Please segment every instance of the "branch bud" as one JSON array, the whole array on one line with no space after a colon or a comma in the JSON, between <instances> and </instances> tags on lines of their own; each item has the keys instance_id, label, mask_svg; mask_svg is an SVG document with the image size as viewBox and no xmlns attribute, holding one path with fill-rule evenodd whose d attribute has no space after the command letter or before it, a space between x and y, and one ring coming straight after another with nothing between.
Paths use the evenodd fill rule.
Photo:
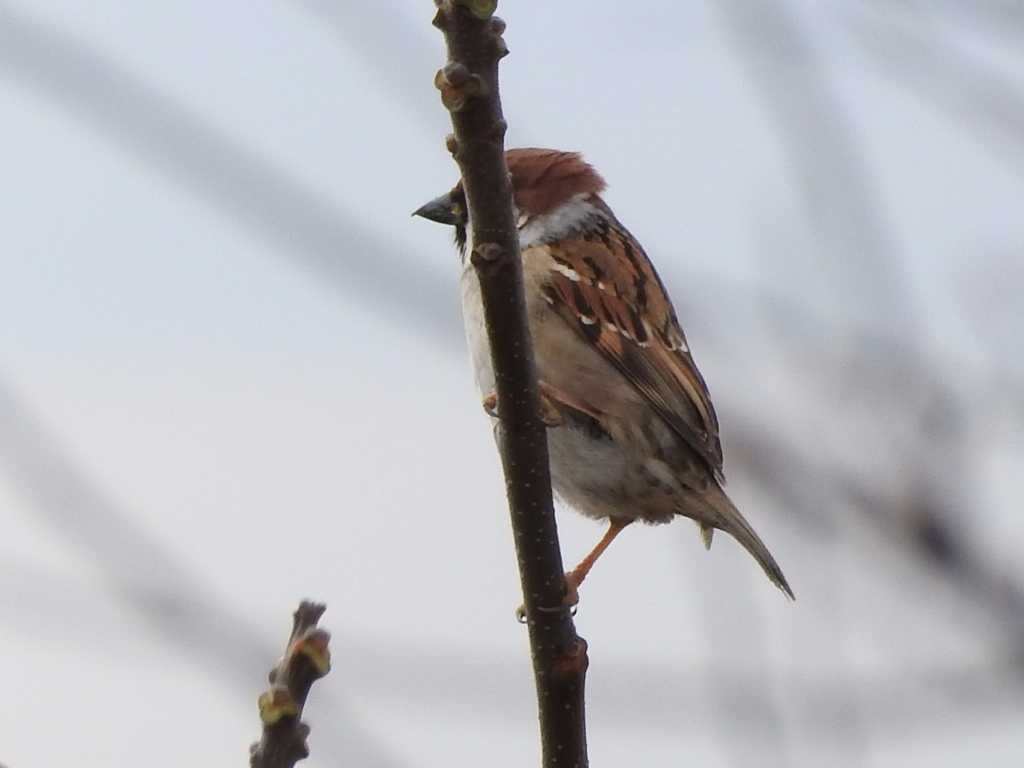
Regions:
<instances>
[{"instance_id":1,"label":"branch bud","mask_svg":"<svg viewBox=\"0 0 1024 768\"><path fill-rule=\"evenodd\" d=\"M325 630L317 627L308 629L292 646L290 652L292 658L298 655L306 657L313 665L320 677L326 675L330 670L331 657L329 647L330 634Z\"/></svg>"},{"instance_id":2,"label":"branch bud","mask_svg":"<svg viewBox=\"0 0 1024 768\"><path fill-rule=\"evenodd\" d=\"M474 247L471 253L471 261L475 268L489 269L495 267L505 255L505 252L501 245L493 242L484 242Z\"/></svg>"},{"instance_id":3,"label":"branch bud","mask_svg":"<svg viewBox=\"0 0 1024 768\"><path fill-rule=\"evenodd\" d=\"M433 85L441 92L442 104L451 111L460 111L471 97L487 94L487 88L482 78L478 75L471 73L465 65L459 62L452 62L436 72Z\"/></svg>"},{"instance_id":4,"label":"branch bud","mask_svg":"<svg viewBox=\"0 0 1024 768\"><path fill-rule=\"evenodd\" d=\"M497 8L497 0L454 0L454 3L465 8L476 17L480 19L487 19L491 17Z\"/></svg>"},{"instance_id":5,"label":"branch bud","mask_svg":"<svg viewBox=\"0 0 1024 768\"><path fill-rule=\"evenodd\" d=\"M472 76L468 68L463 64L459 62L451 62L441 69L435 77L435 86L439 88L446 86L457 88L461 88L470 80Z\"/></svg>"},{"instance_id":6,"label":"branch bud","mask_svg":"<svg viewBox=\"0 0 1024 768\"><path fill-rule=\"evenodd\" d=\"M273 725L286 716L294 716L298 715L298 709L292 696L286 686L275 685L260 695L258 702L261 721L267 725Z\"/></svg>"}]
</instances>

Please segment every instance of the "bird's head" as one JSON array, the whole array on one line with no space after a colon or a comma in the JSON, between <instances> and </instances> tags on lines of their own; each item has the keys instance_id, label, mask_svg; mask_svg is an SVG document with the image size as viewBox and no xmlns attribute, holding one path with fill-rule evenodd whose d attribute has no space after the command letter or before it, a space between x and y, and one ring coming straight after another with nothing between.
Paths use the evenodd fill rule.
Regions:
<instances>
[{"instance_id":1,"label":"bird's head","mask_svg":"<svg viewBox=\"0 0 1024 768\"><path fill-rule=\"evenodd\" d=\"M563 235L593 208L595 203L603 207L598 194L605 188L605 182L595 169L583 160L579 153L537 148L521 148L506 151L506 162L511 179L516 219L522 247ZM461 180L453 189L421 206L413 215L455 227L455 243L463 253L466 245L469 213Z\"/></svg>"}]
</instances>

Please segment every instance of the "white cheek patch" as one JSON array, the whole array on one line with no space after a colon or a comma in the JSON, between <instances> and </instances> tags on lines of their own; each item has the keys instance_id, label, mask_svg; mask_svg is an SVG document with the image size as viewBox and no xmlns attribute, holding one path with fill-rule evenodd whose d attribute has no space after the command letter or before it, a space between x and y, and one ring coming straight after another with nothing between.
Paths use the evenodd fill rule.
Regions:
<instances>
[{"instance_id":1,"label":"white cheek patch","mask_svg":"<svg viewBox=\"0 0 1024 768\"><path fill-rule=\"evenodd\" d=\"M574 197L548 214L533 217L526 220L520 215L519 235L521 248L525 249L531 246L560 239L577 229L583 223L599 214L598 209L587 200L588 194L584 193Z\"/></svg>"}]
</instances>

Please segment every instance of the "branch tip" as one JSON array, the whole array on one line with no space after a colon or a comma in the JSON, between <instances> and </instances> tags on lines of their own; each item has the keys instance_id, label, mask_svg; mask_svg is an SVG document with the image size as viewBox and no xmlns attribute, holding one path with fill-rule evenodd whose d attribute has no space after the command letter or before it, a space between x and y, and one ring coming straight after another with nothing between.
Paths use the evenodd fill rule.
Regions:
<instances>
[{"instance_id":1,"label":"branch tip","mask_svg":"<svg viewBox=\"0 0 1024 768\"><path fill-rule=\"evenodd\" d=\"M316 625L326 609L324 604L303 600L293 614L293 628L284 654L269 674L270 687L259 696L258 707L263 728L261 740L250 747L250 768L293 768L296 762L307 757L309 752L306 740L311 729L300 720L307 697L314 682L330 670L329 633Z\"/></svg>"},{"instance_id":2,"label":"branch tip","mask_svg":"<svg viewBox=\"0 0 1024 768\"><path fill-rule=\"evenodd\" d=\"M289 653L293 656L301 655L311 662L319 677L324 677L331 669L331 656L329 647L330 635L326 630L314 627L306 630L291 646Z\"/></svg>"},{"instance_id":3,"label":"branch tip","mask_svg":"<svg viewBox=\"0 0 1024 768\"><path fill-rule=\"evenodd\" d=\"M455 5L464 7L478 19L487 19L491 17L497 8L497 0L454 0Z\"/></svg>"},{"instance_id":4,"label":"branch tip","mask_svg":"<svg viewBox=\"0 0 1024 768\"><path fill-rule=\"evenodd\" d=\"M309 600L303 600L293 615L293 626L298 629L316 625L326 610L326 605Z\"/></svg>"}]
</instances>

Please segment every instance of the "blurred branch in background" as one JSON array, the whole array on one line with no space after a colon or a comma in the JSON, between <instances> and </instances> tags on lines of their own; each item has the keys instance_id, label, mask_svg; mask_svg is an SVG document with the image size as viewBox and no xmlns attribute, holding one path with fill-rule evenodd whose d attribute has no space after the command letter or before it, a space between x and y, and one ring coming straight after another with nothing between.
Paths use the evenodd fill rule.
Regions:
<instances>
[{"instance_id":1,"label":"blurred branch in background","mask_svg":"<svg viewBox=\"0 0 1024 768\"><path fill-rule=\"evenodd\" d=\"M774 683L791 688L794 699L811 702L805 723L808 734L825 742L846 735L833 717L849 703L851 689L859 689L865 722L875 734L923 733L940 725L953 709L964 725L1011 713L1021 704L1020 671L1012 655L983 664L960 663L900 665L899 669L809 671ZM476 644L458 647L411 637L373 635L349 632L333 633L333 640L344 647L346 657L360 661L345 668L348 687L367 696L365 702L420 717L442 712L462 722L499 725L508 719L508 702L494 696L492 691L517 689L522 667L518 652L499 653ZM708 707L705 680L710 671L700 665L666 666L659 661L614 653L602 660L602 674L590 681L596 696L615 696L622 690L645 691L653 695L632 697L629 707L616 712L616 723L624 729L647 733L704 732L716 726L718 707ZM80 650L98 656L123 649L88 587L77 581L19 564L0 563L0 600L19 619L10 631L41 641L74 624L76 632L66 639ZM765 683L763 670L755 668L756 659L711 670L722 707L727 707L733 724L759 749L778 736L765 727L763 707L750 701L750 689ZM329 692L326 687L317 694L322 702ZM325 763L323 749L317 754Z\"/></svg>"},{"instance_id":2,"label":"blurred branch in background","mask_svg":"<svg viewBox=\"0 0 1024 768\"><path fill-rule=\"evenodd\" d=\"M136 153L194 194L229 214L256 233L273 241L290 261L312 272L317 279L371 305L408 320L407 326L421 325L441 338L459 339L454 313L445 315L443 308L452 305L452 292L432 273L399 256L340 207L331 204L261 156L245 150L238 137L225 135L170 97L155 90L89 47L30 19L10 5L0 0L0 62L76 117L99 127L103 136Z\"/></svg>"},{"instance_id":3,"label":"blurred branch in background","mask_svg":"<svg viewBox=\"0 0 1024 768\"><path fill-rule=\"evenodd\" d=\"M870 419L868 432L891 471L884 478L872 474L872 470L814 445L802 444L787 433L765 428L758 413L740 411L725 436L730 459L755 479L760 489L776 499L780 506L800 516L801 529L819 537L836 535L834 513L858 509L879 535L900 541L914 559L959 584L965 598L999 620L1008 639L1024 652L1024 587L968 539L971 518L969 465L959 453L968 450L967 420L987 416L977 403L967 412L959 394L951 390L939 372L941 363L927 358L878 354L874 358L846 363L846 353L833 348L850 333L841 323L831 322L789 303L779 302L775 306L781 361L798 381L808 382L813 400L829 404L837 399L850 408L849 419ZM851 378L865 396L859 404L846 389ZM950 467L958 467L954 476L961 489L945 487ZM737 308L745 302L732 288ZM837 411L832 417L840 423L844 415ZM1018 422L1024 425L1024 414L1018 414Z\"/></svg>"},{"instance_id":4,"label":"blurred branch in background","mask_svg":"<svg viewBox=\"0 0 1024 768\"><path fill-rule=\"evenodd\" d=\"M888 532L902 533L912 551L962 583L998 615L1012 607L1016 616L1024 616L1024 591L996 572L968 539L971 495L960 474L954 487L949 484L949 467L966 468L964 426L970 417L959 393L951 391L941 363L926 359L917 336L919 330L882 215L875 204L870 177L841 104L829 87L826 69L790 8L763 0L728 0L718 4L737 40L736 48L773 118L804 187L804 200L813 226L825 235L820 257L828 266L832 293L851 304L841 321L797 307L792 301L776 303L789 317L775 326L778 349L793 378L814 391L810 402L832 411L827 418L839 427L844 419L870 425L868 443L891 453L890 478L881 483L869 465L844 462L821 452L822 446L785 445L785 432L758 433L755 415L729 433L729 445L737 445L760 481L784 500L795 501L807 493L800 488L808 477L823 478L832 498L846 498ZM1012 621L1015 642L1024 648L1024 621ZM859 328L849 313L877 321L869 328ZM991 93L974 79L971 92ZM892 45L903 54L907 47Z\"/></svg>"},{"instance_id":5,"label":"blurred branch in background","mask_svg":"<svg viewBox=\"0 0 1024 768\"><path fill-rule=\"evenodd\" d=\"M122 507L95 484L66 452L0 375L0 467L32 513L47 530L78 553L84 566L95 571L106 583L111 593L136 612L142 621L165 640L168 646L202 663L210 677L248 696L253 693L253 673L276 654L235 610L217 596L215 587L193 573L140 522L137 515ZM355 719L341 702L328 701L333 713L333 728L325 735L323 752L342 764L395 768L396 764L355 725Z\"/></svg>"},{"instance_id":6,"label":"blurred branch in background","mask_svg":"<svg viewBox=\"0 0 1024 768\"><path fill-rule=\"evenodd\" d=\"M823 286L804 283L805 292L820 287L827 295L815 298L842 309L847 323L881 338L906 343L913 338L915 323L884 217L878 206L853 125L828 83L827 69L789 4L772 0L724 0L716 5L735 41L734 49L771 120L776 124L781 144L797 177L810 228L820 237L813 270L802 270L801 279L807 281L809 274L823 274L827 281Z\"/></svg>"},{"instance_id":7,"label":"blurred branch in background","mask_svg":"<svg viewBox=\"0 0 1024 768\"><path fill-rule=\"evenodd\" d=\"M375 80L389 93L393 104L408 113L408 118L425 127L443 124L431 91L427 85L430 79L409 75L425 66L429 67L436 60L441 48L436 39L414 25L414 15L404 12L398 4L386 13L375 14L367 13L361 4L328 0L294 0L294 7L310 18L316 28L329 31L335 37L357 67L361 68L367 79ZM405 66L382 65L380 56L383 51L400 52Z\"/></svg>"},{"instance_id":8,"label":"blurred branch in background","mask_svg":"<svg viewBox=\"0 0 1024 768\"><path fill-rule=\"evenodd\" d=\"M395 11L384 14L367 14L362 5L331 0L295 0L296 6L318 22L317 27L327 26L337 38L342 48L352 54L352 60L361 65L367 77L377 80L390 95L392 103L408 113L412 120L426 127L438 122L438 113L429 89L425 89L420 79L409 76L409 71L419 71L425 64L436 60L439 46L430 44L435 38L429 37L413 23L414 16ZM396 38L406 66L379 66L379 55L382 50L394 49ZM518 116L514 130L523 146L538 144L530 138L526 120Z\"/></svg>"},{"instance_id":9,"label":"blurred branch in background","mask_svg":"<svg viewBox=\"0 0 1024 768\"><path fill-rule=\"evenodd\" d=\"M758 304L767 310L781 306L789 317L782 323L777 310L753 321L772 320L775 363L785 369L826 432L813 442L760 413L748 412L742 422L730 421L726 449L750 471L763 491L775 496L782 508L802 508L817 517L849 509L860 510L881 536L897 535L915 558L941 570L961 586L965 599L980 603L1016 648L1024 650L1024 620L1003 621L1005 613L1024 618L1024 591L986 557L969 538L972 494L965 482L969 434L963 428L969 417L959 392L951 391L940 362L926 359L919 335L921 330L869 171L855 136L855 124L829 82L828 69L790 4L750 0L729 0L716 4L736 40L735 50L775 126L802 189L808 222L819 238L813 271L826 277L820 285L800 277L802 300ZM863 759L870 704L864 688L852 682L839 722L849 743L843 754L852 760ZM844 622L833 619L830 643L838 654L844 653ZM870 444L890 460L881 462L870 455L850 455ZM803 719L823 703L800 698ZM833 447L840 435L861 434L851 445ZM839 314L815 294L820 292L840 306ZM787 762L781 745L774 745L777 761ZM771 716L772 700L764 699L765 719ZM717 706L724 713L729 702L721 700ZM833 582L832 573L821 573L821 578Z\"/></svg>"},{"instance_id":10,"label":"blurred branch in background","mask_svg":"<svg viewBox=\"0 0 1024 768\"><path fill-rule=\"evenodd\" d=\"M1006 158L1018 173L1024 173L1024 98L1017 83L985 67L960 48L950 43L930 21L930 17L913 4L894 7L888 3L869 2L843 11L838 16L874 64L888 77L902 83L912 95L932 103L949 112L958 125L970 128L985 148ZM1018 5L1018 18L1024 21L1024 5Z\"/></svg>"},{"instance_id":11,"label":"blurred branch in background","mask_svg":"<svg viewBox=\"0 0 1024 768\"><path fill-rule=\"evenodd\" d=\"M852 129L829 88L827 70L787 7L727 0L721 6L750 74L796 171L827 261L832 289L850 287L849 307L863 314L878 304L880 323L895 336L881 343L800 293L763 297L731 282L717 282L701 294L677 290L681 303L715 302L713 308L693 310L696 316L730 316L734 328L770 327L771 366L784 370L795 397L829 415L827 439L844 417L864 428L855 448L875 460L867 464L773 425L764 409L732 410L725 436L730 464L755 479L757 490L777 499L812 543L840 535L839 517L853 508L872 526L877 542L895 540L909 563L959 584L959 607L981 606L998 624L1012 651L989 665L846 677L830 674L785 679L802 705L806 734L824 733L855 691L859 715L874 733L933 727L954 712L958 722L983 718L1020 705L1019 651L1024 645L1024 597L1020 583L971 539L974 471L963 455L979 418L1004 419L998 401L1012 401L1012 424L1024 424L1020 377L1003 350L992 350L997 366L987 373L971 372L970 392L955 391L948 372L966 375L954 349L943 361L927 357L915 335L927 318L912 318L894 263L893 249ZM0 64L67 111L276 245L278 252L346 297L369 296L368 306L426 328L438 349L455 353L459 331L445 310L456 290L359 227L354 217L89 47L30 19L9 3L0 2ZM173 647L194 653L216 678L249 696L253 673L273 651L151 532L88 477L13 391L0 381L0 465L53 536L73 546L122 601ZM844 22L884 70L982 135L998 137L984 146L1020 166L1023 110L1018 88L936 35L928 25L875 17L859 6ZM684 671L666 702L639 700L624 722L633 728L676 729L690 726L677 713L697 713L697 726L714 726L714 712L727 710L760 743L764 718L776 716L771 700L751 704L744 691L766 683L763 669L715 669L723 683L711 715L700 706L701 670ZM401 647L382 653L376 640L353 654L385 653L383 661L364 682L398 705L411 695L424 712L438 705L430 686L451 688L455 669L466 670L466 656L449 659L446 649ZM330 756L354 765L388 766L380 748L349 721L332 716ZM1000 31L1020 30L1024 12L1015 0L974 3L932 3ZM625 685L652 686L666 677L662 669L609 663ZM499 721L506 713L474 687L458 689L475 716ZM343 42L358 34L337 4L308 0L314 12L337 16ZM486 658L469 664L471 674L505 674L511 660ZM67 587L36 579L15 578L0 585L31 583L37 594L65 595ZM21 607L4 620L17 622L36 608L17 595L4 596L3 604ZM381 75L402 99L410 92L395 69ZM701 347L733 343L726 332ZM425 685L407 688L413 672L424 676ZM977 343L995 346L995 335L984 334ZM37 618L20 629L31 632L41 626Z\"/></svg>"},{"instance_id":12,"label":"blurred branch in background","mask_svg":"<svg viewBox=\"0 0 1024 768\"><path fill-rule=\"evenodd\" d=\"M944 12L951 16L966 20L982 28L1018 42L1024 33L1024 5L1018 0L977 0L973 2L962 0L930 0L926 5L930 12ZM897 10L909 7L919 11L922 4L921 0L899 3ZM895 5L887 2L886 7ZM874 3L879 0L869 0Z\"/></svg>"}]
</instances>

